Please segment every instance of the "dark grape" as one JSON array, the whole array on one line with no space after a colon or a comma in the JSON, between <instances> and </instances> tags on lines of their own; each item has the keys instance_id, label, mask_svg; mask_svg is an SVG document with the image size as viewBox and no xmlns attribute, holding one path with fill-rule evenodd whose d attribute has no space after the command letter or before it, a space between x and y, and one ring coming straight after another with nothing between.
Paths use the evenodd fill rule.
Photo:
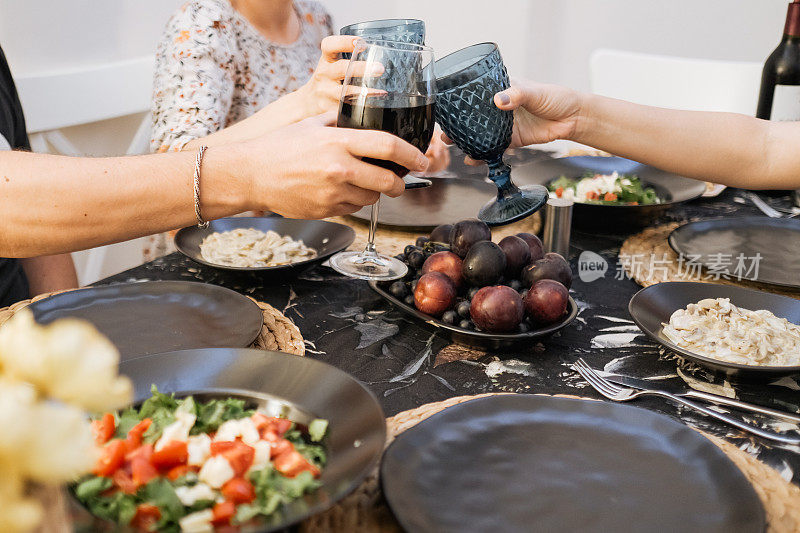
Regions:
<instances>
[{"instance_id":1,"label":"dark grape","mask_svg":"<svg viewBox=\"0 0 800 533\"><path fill-rule=\"evenodd\" d=\"M417 278L412 281L410 285L410 288L412 292L416 290L416 287L418 283L419 279L420 278Z\"/></svg>"},{"instance_id":2,"label":"dark grape","mask_svg":"<svg viewBox=\"0 0 800 533\"><path fill-rule=\"evenodd\" d=\"M404 301L405 304L412 306L415 304L414 297L411 293L410 295L406 296L403 301Z\"/></svg>"},{"instance_id":3,"label":"dark grape","mask_svg":"<svg viewBox=\"0 0 800 533\"><path fill-rule=\"evenodd\" d=\"M406 262L406 258L405 254L401 253L394 256L394 258L398 259L400 261L405 263Z\"/></svg>"},{"instance_id":4,"label":"dark grape","mask_svg":"<svg viewBox=\"0 0 800 533\"><path fill-rule=\"evenodd\" d=\"M409 266L413 267L415 269L420 269L424 263L425 259L426 259L423 253L417 249L414 250L407 254Z\"/></svg>"},{"instance_id":5,"label":"dark grape","mask_svg":"<svg viewBox=\"0 0 800 533\"><path fill-rule=\"evenodd\" d=\"M518 329L520 334L521 333L526 333L530 331L531 329L529 325L525 322L523 322L525 321L521 322Z\"/></svg>"},{"instance_id":6,"label":"dark grape","mask_svg":"<svg viewBox=\"0 0 800 533\"><path fill-rule=\"evenodd\" d=\"M480 289L480 287L474 287L470 288L467 294L468 294L468 299L471 300Z\"/></svg>"},{"instance_id":7,"label":"dark grape","mask_svg":"<svg viewBox=\"0 0 800 533\"><path fill-rule=\"evenodd\" d=\"M389 290L390 294L399 299L403 299L408 293L406 284L402 281L395 281L390 285Z\"/></svg>"},{"instance_id":8,"label":"dark grape","mask_svg":"<svg viewBox=\"0 0 800 533\"><path fill-rule=\"evenodd\" d=\"M428 243L430 239L429 238L424 236L421 236L416 239L415 244L416 246L421 248L422 247L427 243Z\"/></svg>"},{"instance_id":9,"label":"dark grape","mask_svg":"<svg viewBox=\"0 0 800 533\"><path fill-rule=\"evenodd\" d=\"M446 324L450 325L454 325L457 321L458 317L455 311L450 310L445 312L442 316L441 320Z\"/></svg>"},{"instance_id":10,"label":"dark grape","mask_svg":"<svg viewBox=\"0 0 800 533\"><path fill-rule=\"evenodd\" d=\"M404 253L407 257L411 252L416 251L420 251L420 248L414 245L407 245L404 249Z\"/></svg>"},{"instance_id":11,"label":"dark grape","mask_svg":"<svg viewBox=\"0 0 800 533\"><path fill-rule=\"evenodd\" d=\"M471 302L466 300L459 303L456 307L456 313L463 318L470 318L470 312Z\"/></svg>"},{"instance_id":12,"label":"dark grape","mask_svg":"<svg viewBox=\"0 0 800 533\"><path fill-rule=\"evenodd\" d=\"M467 319L466 319L459 321L459 327L463 329L467 329L470 330L474 329L474 325L472 321Z\"/></svg>"},{"instance_id":13,"label":"dark grape","mask_svg":"<svg viewBox=\"0 0 800 533\"><path fill-rule=\"evenodd\" d=\"M522 283L519 279L514 279L507 283L509 287L517 291L519 291L522 287Z\"/></svg>"}]
</instances>

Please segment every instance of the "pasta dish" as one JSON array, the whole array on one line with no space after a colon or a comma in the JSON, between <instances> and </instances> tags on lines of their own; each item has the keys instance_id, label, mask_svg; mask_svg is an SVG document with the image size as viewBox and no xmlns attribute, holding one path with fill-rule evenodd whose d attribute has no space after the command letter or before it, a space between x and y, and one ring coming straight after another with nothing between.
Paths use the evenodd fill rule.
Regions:
<instances>
[{"instance_id":1,"label":"pasta dish","mask_svg":"<svg viewBox=\"0 0 800 533\"><path fill-rule=\"evenodd\" d=\"M239 228L224 232L215 232L206 237L200 245L201 257L210 263L227 266L240 267L273 267L307 260L316 257L317 253L315 249L305 246L302 240L295 240L288 236L282 236L276 232L271 230L265 233L253 228Z\"/></svg>"}]
</instances>

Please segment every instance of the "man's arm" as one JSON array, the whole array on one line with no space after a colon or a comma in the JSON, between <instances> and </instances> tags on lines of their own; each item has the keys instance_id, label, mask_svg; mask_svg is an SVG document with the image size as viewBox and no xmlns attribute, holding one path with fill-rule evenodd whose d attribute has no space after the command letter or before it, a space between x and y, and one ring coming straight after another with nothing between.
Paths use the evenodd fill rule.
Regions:
<instances>
[{"instance_id":1,"label":"man's arm","mask_svg":"<svg viewBox=\"0 0 800 533\"><path fill-rule=\"evenodd\" d=\"M7 151L0 153L0 212L4 221L0 233L0 257L29 257L62 253L122 241L196 223L192 188L195 152L166 153L141 156L105 158L85 158ZM318 218L351 213L378 200L380 193L398 197L404 190L403 180L389 170L364 162L365 157L392 161L413 171L424 171L427 167L426 157L410 144L386 132L325 127L332 117L318 117L289 126L247 142L208 148L203 161L200 182L200 202L203 217L208 220L250 210L269 210L291 218Z\"/></svg>"},{"instance_id":2,"label":"man's arm","mask_svg":"<svg viewBox=\"0 0 800 533\"><path fill-rule=\"evenodd\" d=\"M43 256L21 259L21 264L27 278L31 296L78 287L78 281L74 263L70 254L60 254L56 255Z\"/></svg>"}]
</instances>

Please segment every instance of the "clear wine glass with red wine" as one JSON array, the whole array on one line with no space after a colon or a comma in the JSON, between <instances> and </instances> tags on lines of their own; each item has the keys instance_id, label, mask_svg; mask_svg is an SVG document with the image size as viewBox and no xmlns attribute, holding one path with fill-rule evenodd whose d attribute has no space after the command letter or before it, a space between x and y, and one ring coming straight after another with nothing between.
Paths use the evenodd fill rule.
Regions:
<instances>
[{"instance_id":1,"label":"clear wine glass with red wine","mask_svg":"<svg viewBox=\"0 0 800 533\"><path fill-rule=\"evenodd\" d=\"M427 150L434 131L434 106L436 94L433 52L431 48L418 44L365 39L357 42L344 81L337 123L338 127L387 131L402 138L423 152ZM406 264L394 258L379 254L375 247L374 240L378 218L380 198L372 207L367 245L362 252L342 252L331 257L330 264L336 271L351 277L368 280L389 280L401 278L407 273ZM364 161L393 171L401 178L410 170L389 161L365 158Z\"/></svg>"}]
</instances>

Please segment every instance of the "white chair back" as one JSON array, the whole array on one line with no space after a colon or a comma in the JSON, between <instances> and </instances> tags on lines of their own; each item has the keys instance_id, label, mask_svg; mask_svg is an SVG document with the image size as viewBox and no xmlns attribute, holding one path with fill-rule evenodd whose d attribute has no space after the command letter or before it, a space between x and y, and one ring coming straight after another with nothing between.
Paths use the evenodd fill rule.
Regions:
<instances>
[{"instance_id":1,"label":"white chair back","mask_svg":"<svg viewBox=\"0 0 800 533\"><path fill-rule=\"evenodd\" d=\"M646 105L678 109L733 112L755 116L763 63L750 62L722 61L655 55L608 49L597 49L590 58L591 88L594 93Z\"/></svg>"},{"instance_id":2,"label":"white chair back","mask_svg":"<svg viewBox=\"0 0 800 533\"><path fill-rule=\"evenodd\" d=\"M154 66L154 56L148 56L128 60L73 69L25 75L14 78L24 111L32 148L34 152L68 155L83 155L63 129L75 126L87 126L107 120L138 115L143 115L134 128L127 132L115 127L114 133L129 143L126 152L129 156L149 152L151 90ZM86 284L141 263L142 253L141 239L113 245L109 253L109 247L100 247L73 254L80 284Z\"/></svg>"}]
</instances>

